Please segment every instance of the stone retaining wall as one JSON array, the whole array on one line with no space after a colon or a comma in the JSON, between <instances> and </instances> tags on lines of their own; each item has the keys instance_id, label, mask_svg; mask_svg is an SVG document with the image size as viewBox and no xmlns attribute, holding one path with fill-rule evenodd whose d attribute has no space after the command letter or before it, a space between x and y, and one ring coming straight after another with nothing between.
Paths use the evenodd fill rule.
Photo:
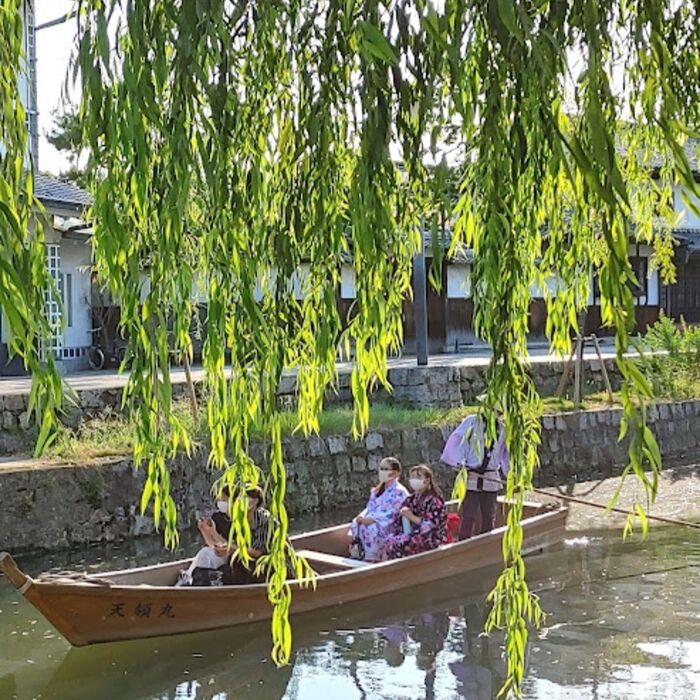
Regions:
<instances>
[{"instance_id":1,"label":"stone retaining wall","mask_svg":"<svg viewBox=\"0 0 700 700\"><path fill-rule=\"evenodd\" d=\"M373 403L392 403L410 407L440 407L447 408L473 404L477 396L486 390L485 366L465 365L448 366L436 364L428 367L411 367L390 369L388 375L394 391L378 390L372 397ZM36 431L29 423L26 395L0 395L0 454L13 454L26 449ZM121 409L122 390L118 388L84 390L77 392L74 398L67 402L64 420L68 425L77 425L82 419L119 413ZM563 362L532 362L531 375L542 397L553 395L561 378L564 366ZM604 391L604 384L598 360L585 360L583 369L584 393ZM337 391L327 394L326 406L350 406L352 402L349 372L339 374ZM284 406L293 407L296 402L296 385L294 375L285 375L278 389L279 402ZM605 361L614 391L619 387L620 377L613 360ZM173 395L176 399L185 395L185 384L173 383Z\"/></svg>"},{"instance_id":2,"label":"stone retaining wall","mask_svg":"<svg viewBox=\"0 0 700 700\"><path fill-rule=\"evenodd\" d=\"M17 552L40 549L48 550L135 537L153 533L152 518L138 514L144 472L134 472L129 459L105 460L86 466L0 467L0 548ZM422 461L437 466L445 437L453 426L412 428L369 433L361 441L342 435L285 440L284 453L288 474L288 506L291 513L338 508L363 502L376 478L376 467L383 456L397 455L406 466ZM542 486L617 476L626 462L626 444L617 442L621 412L615 409L544 416L540 455L541 465L536 475L536 484ZM700 400L661 405L650 411L649 422L669 466L700 450ZM212 508L209 492L212 476L205 468L206 454L199 454L190 459L178 459L172 469L173 493L183 527L192 527L202 507ZM453 472L445 467L436 469L444 487L449 491ZM258 445L253 456L264 464L264 447Z\"/></svg>"},{"instance_id":3,"label":"stone retaining wall","mask_svg":"<svg viewBox=\"0 0 700 700\"><path fill-rule=\"evenodd\" d=\"M486 390L485 365L466 365L394 368L389 370L388 377L393 389L390 393L382 389L376 392L372 398L373 402L395 403L413 407L452 407L473 404L478 396ZM530 367L530 374L541 396L551 396L555 393L565 366L565 362L533 362ZM604 391L605 385L599 360L584 360L583 365L583 394ZM349 405L352 401L349 375L339 377L338 392L328 396L326 403L330 405ZM613 359L605 359L605 364L613 390L619 390L621 377ZM294 386L293 377L281 384L279 395L286 404L294 405ZM569 382L573 381L573 370L570 375Z\"/></svg>"}]
</instances>

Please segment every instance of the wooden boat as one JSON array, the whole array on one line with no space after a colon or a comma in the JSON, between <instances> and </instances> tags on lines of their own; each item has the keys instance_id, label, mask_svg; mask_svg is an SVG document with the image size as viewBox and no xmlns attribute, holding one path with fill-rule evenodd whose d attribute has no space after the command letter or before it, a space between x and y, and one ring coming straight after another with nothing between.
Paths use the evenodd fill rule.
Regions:
<instances>
[{"instance_id":1,"label":"wooden boat","mask_svg":"<svg viewBox=\"0 0 700 700\"><path fill-rule=\"evenodd\" d=\"M272 613L265 584L203 588L173 587L178 573L189 564L189 560L73 578L47 577L32 578L21 571L9 553L0 553L0 568L9 580L73 645L80 646L96 643L129 640L223 628L269 619ZM296 615L417 586L501 563L502 553L503 517L508 506L504 503L499 510L499 526L493 531L465 541L443 545L437 549L401 559L378 563L367 563L346 557L348 524L344 524L297 535L290 538L297 552L304 555L318 574L315 589L298 581L292 581L292 614ZM556 505L527 503L523 515L523 552L527 553L561 541L564 530L567 509ZM453 502L448 505L453 511L457 504Z\"/></svg>"},{"instance_id":2,"label":"wooden boat","mask_svg":"<svg viewBox=\"0 0 700 700\"><path fill-rule=\"evenodd\" d=\"M371 639L409 632L416 625L424 625L427 618L452 617L469 616L469 628L475 635L482 631L487 609L483 598L494 578L487 575L470 579L468 592L462 578L451 578L411 589L411 602L408 606L403 591L355 601L333 609L322 609L296 617L293 623L293 654L288 665L279 669L260 660L269 658L271 643L267 621L217 630L164 637L69 648L62 640L54 639L51 657L57 664L47 679L37 677L45 668L26 664L22 666L24 690L17 693L20 697L53 699L92 700L103 695L107 687L112 698L178 698L178 686L185 682L198 683L207 689L209 697L225 697L246 700L284 697L298 652L302 664L327 642L335 647L337 654L349 664L373 646ZM422 635L422 643L430 645L440 632L437 628ZM497 567L491 567L487 572L497 575ZM384 650L375 646L374 653L381 654ZM492 638L500 641L500 634Z\"/></svg>"},{"instance_id":3,"label":"wooden boat","mask_svg":"<svg viewBox=\"0 0 700 700\"><path fill-rule=\"evenodd\" d=\"M59 662L47 679L40 677L46 666L22 664L23 676L17 676L17 696L31 698L90 700L103 696L106 687L113 698L176 698L183 682L198 683L207 689L208 697L225 697L246 700L284 697L290 681L297 652L303 662L321 645L330 642L348 664L372 647L372 639L404 633L432 618L468 616L467 627L476 636L483 628L487 612L484 597L500 567L485 569L485 576L470 577L468 592L462 577L450 578L411 589L411 604L407 606L405 595L392 593L352 602L333 609L321 609L295 618L293 626L294 647L289 665L279 668L260 661L270 656L270 636L267 621L217 630L148 639L67 648L62 640L54 640L50 658ZM424 644L436 643L441 630L436 627L421 636ZM493 647L500 650L500 635L493 635ZM376 647L375 652L379 655L384 650Z\"/></svg>"}]
</instances>

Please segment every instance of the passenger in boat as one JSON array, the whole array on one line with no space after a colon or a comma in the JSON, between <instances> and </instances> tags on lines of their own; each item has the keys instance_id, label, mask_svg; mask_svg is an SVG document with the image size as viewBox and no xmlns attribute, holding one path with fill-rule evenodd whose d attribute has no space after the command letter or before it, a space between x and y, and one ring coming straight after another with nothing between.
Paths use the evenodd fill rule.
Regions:
<instances>
[{"instance_id":1,"label":"passenger in boat","mask_svg":"<svg viewBox=\"0 0 700 700\"><path fill-rule=\"evenodd\" d=\"M386 559L386 541L398 512L409 494L408 490L400 483L401 467L399 460L393 457L386 457L380 463L378 469L378 484L372 488L367 506L354 520L351 525L350 534L355 544L359 542L359 546L351 547L351 555L369 562L378 562Z\"/></svg>"},{"instance_id":2,"label":"passenger in boat","mask_svg":"<svg viewBox=\"0 0 700 700\"><path fill-rule=\"evenodd\" d=\"M394 559L434 549L445 542L447 518L446 506L441 493L435 482L432 470L427 465L421 464L411 468L409 475L409 482L413 492L405 501L394 521L393 532L387 540L388 559Z\"/></svg>"},{"instance_id":3,"label":"passenger in boat","mask_svg":"<svg viewBox=\"0 0 700 700\"><path fill-rule=\"evenodd\" d=\"M509 458L503 421L499 418L497 439L488 443L483 419L479 414L468 416L453 432L446 442L441 458L444 463L459 469L464 467L468 469L467 492L460 506L460 519L459 539L463 540L493 530L496 522L497 496L505 484L509 467ZM478 534L474 532L477 519L480 513L481 526Z\"/></svg>"},{"instance_id":4,"label":"passenger in boat","mask_svg":"<svg viewBox=\"0 0 700 700\"><path fill-rule=\"evenodd\" d=\"M197 524L206 546L199 550L186 571L181 572L176 585L180 586L197 585L211 585L257 583L265 580L254 573L255 560L267 551L267 542L269 526L269 513L263 508L264 496L262 489L257 485L246 490L247 502L247 516L250 529L251 543L248 549L251 560L248 566L238 559L230 561L237 548L234 544L229 545L229 536L232 523L230 515L231 501L229 489L224 487L217 502L217 511L209 518L201 518Z\"/></svg>"},{"instance_id":5,"label":"passenger in boat","mask_svg":"<svg viewBox=\"0 0 700 700\"><path fill-rule=\"evenodd\" d=\"M220 493L216 503L217 510L210 516L204 516L199 519L197 525L205 545L196 554L187 570L181 571L175 586L210 585L214 582L220 585L224 574L218 570L228 564L228 558L216 554L216 545L222 541L228 542L228 538L231 525L229 513L230 490L225 486Z\"/></svg>"},{"instance_id":6,"label":"passenger in boat","mask_svg":"<svg viewBox=\"0 0 700 700\"><path fill-rule=\"evenodd\" d=\"M257 558L268 552L268 538L270 518L270 514L264 507L264 494L262 489L257 485L246 490L247 502L247 518L250 531L250 545L247 550L251 560L247 565L241 560L237 558L230 561L237 548L233 543L229 546L228 537L215 544L215 552L217 556L223 556L226 560L226 564L223 579L224 584L240 585L265 582L265 577L254 573Z\"/></svg>"}]
</instances>

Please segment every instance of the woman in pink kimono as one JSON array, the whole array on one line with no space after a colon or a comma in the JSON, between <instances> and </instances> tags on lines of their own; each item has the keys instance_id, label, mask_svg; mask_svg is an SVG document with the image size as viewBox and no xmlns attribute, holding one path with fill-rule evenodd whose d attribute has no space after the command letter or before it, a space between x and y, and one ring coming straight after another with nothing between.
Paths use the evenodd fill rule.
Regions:
<instances>
[{"instance_id":1,"label":"woman in pink kimono","mask_svg":"<svg viewBox=\"0 0 700 700\"><path fill-rule=\"evenodd\" d=\"M447 516L446 507L440 491L435 483L432 471L427 465L421 464L411 468L409 474L409 482L413 492L405 501L394 522L392 532L387 541L387 555L389 559L395 559L435 549L446 541L447 529Z\"/></svg>"},{"instance_id":2,"label":"woman in pink kimono","mask_svg":"<svg viewBox=\"0 0 700 700\"><path fill-rule=\"evenodd\" d=\"M379 466L379 482L377 486L373 487L366 508L352 521L350 533L353 539L359 539L364 550L364 560L374 562L386 560L386 540L395 519L403 503L408 495L408 490L398 481L401 474L401 464L396 458L390 457L382 460Z\"/></svg>"}]
</instances>

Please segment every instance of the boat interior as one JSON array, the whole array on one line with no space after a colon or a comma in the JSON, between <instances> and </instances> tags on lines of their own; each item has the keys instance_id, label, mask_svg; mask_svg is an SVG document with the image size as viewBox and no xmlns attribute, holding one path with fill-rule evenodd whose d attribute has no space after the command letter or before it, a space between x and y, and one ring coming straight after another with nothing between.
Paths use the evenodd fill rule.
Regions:
<instances>
[{"instance_id":1,"label":"boat interior","mask_svg":"<svg viewBox=\"0 0 700 700\"><path fill-rule=\"evenodd\" d=\"M348 549L350 542L348 522L343 524L289 537L296 551L305 558L318 575L354 570L374 565L369 562L353 559L348 556ZM175 562L140 568L94 575L86 578L118 585L174 586L179 570L187 567L191 560L181 560ZM554 504L525 503L523 520L551 510ZM503 526L509 505L504 498L499 498L500 507L497 512L497 527ZM449 501L448 512L457 512L458 501Z\"/></svg>"}]
</instances>

